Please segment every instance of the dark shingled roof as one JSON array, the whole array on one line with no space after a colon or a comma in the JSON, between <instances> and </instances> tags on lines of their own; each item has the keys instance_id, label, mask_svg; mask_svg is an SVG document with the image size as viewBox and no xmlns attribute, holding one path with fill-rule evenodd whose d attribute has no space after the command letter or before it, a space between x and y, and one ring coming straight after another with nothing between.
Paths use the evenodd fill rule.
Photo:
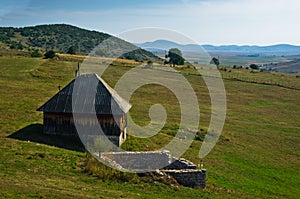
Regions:
<instances>
[{"instance_id":1,"label":"dark shingled roof","mask_svg":"<svg viewBox=\"0 0 300 199\"><path fill-rule=\"evenodd\" d=\"M53 113L73 113L95 114L92 107L95 107L96 114L123 114L128 112L131 106L128 102L118 95L116 91L111 88L102 78L95 74L82 74L72 81L37 110L38 111L48 112ZM72 101L75 100L75 105L72 106ZM75 109L73 112L72 107Z\"/></svg>"}]
</instances>

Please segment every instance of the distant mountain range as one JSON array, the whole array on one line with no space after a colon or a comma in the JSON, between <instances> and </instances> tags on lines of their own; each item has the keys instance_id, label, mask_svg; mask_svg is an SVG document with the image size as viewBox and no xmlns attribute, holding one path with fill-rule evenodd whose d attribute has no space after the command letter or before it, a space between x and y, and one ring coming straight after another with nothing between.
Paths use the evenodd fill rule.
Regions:
<instances>
[{"instance_id":1,"label":"distant mountain range","mask_svg":"<svg viewBox=\"0 0 300 199\"><path fill-rule=\"evenodd\" d=\"M209 52L235 53L246 54L255 54L276 55L280 56L282 55L286 56L287 55L295 55L300 54L300 46L297 46L285 44L281 44L269 46L252 46L246 45L242 46L234 45L223 45L219 46L209 45L185 44L185 45L166 40L155 40L157 41L137 44L134 44L144 49L154 53L159 54L164 53L171 48L177 48L184 52L193 52L191 53L202 51L203 49Z\"/></svg>"},{"instance_id":2,"label":"distant mountain range","mask_svg":"<svg viewBox=\"0 0 300 199\"><path fill-rule=\"evenodd\" d=\"M231 53L237 55L248 55L253 56L260 55L266 55L287 56L300 54L300 46L295 46L286 44L282 44L269 46L249 46L227 45L218 46L210 45L187 44L185 45L166 40L160 40L138 44L132 44L123 40L108 34L100 32L82 29L71 25L63 24L53 24L49 25L41 25L21 28L7 27L0 27L0 48L24 50L38 50L42 51L51 50L62 53L67 53L71 46L76 54L88 55L97 46L108 38L113 42L103 49L100 49L94 53L100 56L114 57L125 50L129 52L121 55L122 57L139 61L143 61L148 60L157 61L161 59L157 55L163 55L171 48L179 48L184 54L201 52L203 49L208 52L213 54L226 53Z\"/></svg>"},{"instance_id":3,"label":"distant mountain range","mask_svg":"<svg viewBox=\"0 0 300 199\"><path fill-rule=\"evenodd\" d=\"M102 56L112 57L121 55L122 57L139 61L152 60L152 61L161 60L157 56L130 43L108 34L100 32L82 29L71 25L63 24L53 24L49 25L41 25L21 28L7 27L0 27L0 47L8 49L27 50L31 51L34 50L44 51L51 50L62 53L67 53L71 46L76 54L86 55L90 53L102 42L109 38L111 42L109 45L95 52L97 55ZM123 51L130 52L122 54Z\"/></svg>"}]
</instances>

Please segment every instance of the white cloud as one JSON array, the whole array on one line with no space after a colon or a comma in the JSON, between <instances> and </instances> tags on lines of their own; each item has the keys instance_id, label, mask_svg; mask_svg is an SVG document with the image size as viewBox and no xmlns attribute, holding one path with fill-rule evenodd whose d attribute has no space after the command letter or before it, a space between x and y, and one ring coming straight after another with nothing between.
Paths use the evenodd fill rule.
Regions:
<instances>
[{"instance_id":1,"label":"white cloud","mask_svg":"<svg viewBox=\"0 0 300 199\"><path fill-rule=\"evenodd\" d=\"M19 26L47 23L71 23L86 28L98 30L113 34L117 34L127 30L145 27L154 27L170 29L180 32L195 40L199 43L226 44L257 44L261 45L279 43L288 43L300 45L298 21L300 18L300 1L296 0L203 0L183 0L183 3L170 5L161 4L156 7L133 9L123 8L92 11L77 11L65 9L48 11L35 9L36 10L26 10L14 12L2 17L1 24L17 24Z\"/></svg>"},{"instance_id":2,"label":"white cloud","mask_svg":"<svg viewBox=\"0 0 300 199\"><path fill-rule=\"evenodd\" d=\"M116 25L112 30L116 34L118 30L122 31L129 29L146 26L147 27L157 27L171 29L185 34L189 37L201 43L224 44L254 44L263 45L279 43L288 43L300 45L299 35L300 30L297 25L300 18L300 1L295 0L226 0L220 1L186 1L183 5L163 6L155 9L123 10L119 10L120 22L115 21Z\"/></svg>"},{"instance_id":3,"label":"white cloud","mask_svg":"<svg viewBox=\"0 0 300 199\"><path fill-rule=\"evenodd\" d=\"M207 1L193 4L189 7L190 19L196 23L199 27L198 30L200 34L197 39L198 41L210 43L237 43L260 44L283 43L281 42L300 44L298 40L299 30L297 26L297 21L300 17L300 13L298 11L300 8L300 2L295 0L244 0L237 1L235 0L229 0L225 1ZM194 34L189 30L188 30L189 34ZM198 21L194 20L196 17Z\"/></svg>"}]
</instances>

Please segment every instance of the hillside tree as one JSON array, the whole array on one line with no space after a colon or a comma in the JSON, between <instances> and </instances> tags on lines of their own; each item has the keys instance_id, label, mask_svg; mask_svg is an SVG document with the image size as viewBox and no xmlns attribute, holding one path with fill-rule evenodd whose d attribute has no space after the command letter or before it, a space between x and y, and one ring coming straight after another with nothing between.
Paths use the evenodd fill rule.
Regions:
<instances>
[{"instance_id":1,"label":"hillside tree","mask_svg":"<svg viewBox=\"0 0 300 199\"><path fill-rule=\"evenodd\" d=\"M210 63L211 64L213 64L217 66L217 68L220 64L220 62L218 58L214 57L213 57Z\"/></svg>"},{"instance_id":2,"label":"hillside tree","mask_svg":"<svg viewBox=\"0 0 300 199\"><path fill-rule=\"evenodd\" d=\"M45 60L46 59L50 59L54 58L56 54L53 50L51 50L47 51L44 55Z\"/></svg>"},{"instance_id":3,"label":"hillside tree","mask_svg":"<svg viewBox=\"0 0 300 199\"><path fill-rule=\"evenodd\" d=\"M258 70L259 68L260 67L256 64L252 64L251 63L250 68L254 70Z\"/></svg>"},{"instance_id":4,"label":"hillside tree","mask_svg":"<svg viewBox=\"0 0 300 199\"><path fill-rule=\"evenodd\" d=\"M34 58L38 57L42 57L43 56L42 53L38 52L40 51L36 49L32 52L31 53L31 57L35 57Z\"/></svg>"},{"instance_id":5,"label":"hillside tree","mask_svg":"<svg viewBox=\"0 0 300 199\"><path fill-rule=\"evenodd\" d=\"M183 58L182 53L178 48L171 48L166 56L166 58L169 58L169 63L175 67L177 65L184 65L185 59Z\"/></svg>"},{"instance_id":6,"label":"hillside tree","mask_svg":"<svg viewBox=\"0 0 300 199\"><path fill-rule=\"evenodd\" d=\"M70 46L67 52L67 54L76 54L76 50L74 46Z\"/></svg>"}]
</instances>

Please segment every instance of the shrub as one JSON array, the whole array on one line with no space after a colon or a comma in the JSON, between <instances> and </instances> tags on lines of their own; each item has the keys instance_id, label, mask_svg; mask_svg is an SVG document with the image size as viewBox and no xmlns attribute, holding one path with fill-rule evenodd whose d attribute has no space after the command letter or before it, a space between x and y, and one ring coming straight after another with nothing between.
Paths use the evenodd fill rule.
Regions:
<instances>
[{"instance_id":1,"label":"shrub","mask_svg":"<svg viewBox=\"0 0 300 199\"><path fill-rule=\"evenodd\" d=\"M258 70L259 68L259 66L255 64L252 64L251 63L250 68L254 70Z\"/></svg>"},{"instance_id":2,"label":"shrub","mask_svg":"<svg viewBox=\"0 0 300 199\"><path fill-rule=\"evenodd\" d=\"M149 60L148 59L147 64L153 64L153 61Z\"/></svg>"},{"instance_id":3,"label":"shrub","mask_svg":"<svg viewBox=\"0 0 300 199\"><path fill-rule=\"evenodd\" d=\"M31 57L42 57L43 55L37 50L35 50L31 53Z\"/></svg>"},{"instance_id":4,"label":"shrub","mask_svg":"<svg viewBox=\"0 0 300 199\"><path fill-rule=\"evenodd\" d=\"M51 58L49 59L51 59L55 57L56 53L52 50L49 50L51 51L47 51L44 55L44 58L47 59Z\"/></svg>"},{"instance_id":5,"label":"shrub","mask_svg":"<svg viewBox=\"0 0 300 199\"><path fill-rule=\"evenodd\" d=\"M153 61L149 60L148 62L147 60L147 67L150 67L150 69L153 65Z\"/></svg>"},{"instance_id":6,"label":"shrub","mask_svg":"<svg viewBox=\"0 0 300 199\"><path fill-rule=\"evenodd\" d=\"M69 47L69 48L67 52L69 54L76 54L76 50L74 46L73 46Z\"/></svg>"}]
</instances>

